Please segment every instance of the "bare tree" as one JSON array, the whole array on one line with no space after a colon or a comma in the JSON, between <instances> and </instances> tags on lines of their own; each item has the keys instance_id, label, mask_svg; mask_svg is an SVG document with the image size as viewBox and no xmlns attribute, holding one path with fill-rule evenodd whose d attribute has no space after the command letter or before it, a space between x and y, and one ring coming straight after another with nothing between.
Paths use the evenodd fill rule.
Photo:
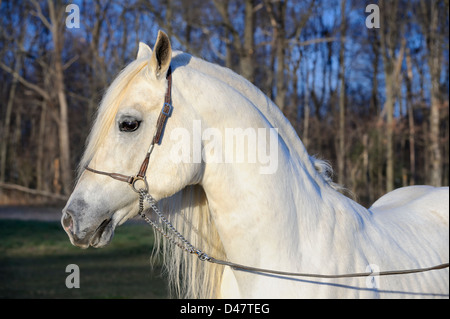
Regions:
<instances>
[{"instance_id":1,"label":"bare tree","mask_svg":"<svg viewBox=\"0 0 450 319\"><path fill-rule=\"evenodd\" d=\"M345 127L346 129L345 119L345 60L344 56L345 52L345 41L347 25L346 18L346 0L341 0L341 16L340 35L339 64L339 74L338 74L340 90L339 97L339 124L338 137L339 145L337 154L338 174L338 182L342 184L344 183L345 173L344 174L345 162Z\"/></svg>"},{"instance_id":2,"label":"bare tree","mask_svg":"<svg viewBox=\"0 0 450 319\"><path fill-rule=\"evenodd\" d=\"M406 62L407 70L405 78L406 90L406 98L408 118L408 132L409 146L410 174L410 178L409 185L414 185L416 182L416 165L415 152L416 148L415 143L415 130L414 113L413 94L412 92L413 74L411 58L411 54L409 49L407 49L406 54Z\"/></svg>"},{"instance_id":3,"label":"bare tree","mask_svg":"<svg viewBox=\"0 0 450 319\"><path fill-rule=\"evenodd\" d=\"M20 191L38 196L71 191L72 164L78 161L95 110L102 94L119 69L135 57L139 41L151 43L158 28L164 29L171 37L175 48L231 68L248 79L274 100L298 131L309 152L336 163L338 182L355 191L360 198L371 202L396 186L411 184L429 183L436 185L448 183L448 49L448 0L413 1L399 0L379 0L381 19L380 29L364 28L365 4L359 1L336 0L324 2L312 0L297 2L282 0L176 0L160 1L138 0L123 2L102 0L80 1L82 29L69 31L64 24L66 2L59 0L32 0L23 4L12 1L2 2L0 26L0 112L0 182L0 188L9 190L3 194ZM20 20L20 28L13 24Z\"/></svg>"},{"instance_id":4,"label":"bare tree","mask_svg":"<svg viewBox=\"0 0 450 319\"><path fill-rule=\"evenodd\" d=\"M275 103L283 112L285 105L285 100L287 92L285 82L285 78L286 38L285 20L286 14L286 1L278 1L276 2L265 0L265 7L269 15L273 33L272 38L272 46L274 62L273 65L276 82L275 86L276 94L274 97Z\"/></svg>"},{"instance_id":5,"label":"bare tree","mask_svg":"<svg viewBox=\"0 0 450 319\"><path fill-rule=\"evenodd\" d=\"M427 53L427 60L429 69L431 84L431 101L429 127L430 148L431 166L430 183L435 186L441 186L442 178L442 158L440 146L440 108L442 104L440 88L440 81L443 57L442 56L445 33L440 30L447 19L448 24L448 3L446 7L443 1L437 0L432 1L424 1L420 2L419 15L419 24L421 25L426 42ZM443 15L446 15L446 20Z\"/></svg>"},{"instance_id":6,"label":"bare tree","mask_svg":"<svg viewBox=\"0 0 450 319\"><path fill-rule=\"evenodd\" d=\"M53 44L53 49L54 83L59 105L59 119L58 123L59 147L60 160L59 163L64 194L69 194L71 189L72 181L72 172L71 165L69 132L68 119L68 106L65 91L62 55L62 50L64 43L64 18L65 6L52 0L47 0L49 15L49 19L43 14L41 6L36 0L32 0L36 10L36 14L42 22L51 32Z\"/></svg>"},{"instance_id":7,"label":"bare tree","mask_svg":"<svg viewBox=\"0 0 450 319\"><path fill-rule=\"evenodd\" d=\"M254 33L255 31L255 0L245 0L244 7L244 26L242 31L236 28L229 11L229 1L224 1L212 0L223 22L225 29L226 36L224 40L228 43L225 62L226 60L226 66L232 68L233 66L232 53L237 54L238 66L236 71L250 81L254 83L255 75L254 57L255 51Z\"/></svg>"},{"instance_id":8,"label":"bare tree","mask_svg":"<svg viewBox=\"0 0 450 319\"><path fill-rule=\"evenodd\" d=\"M9 140L11 118L12 114L12 110L16 93L17 86L19 81L19 72L22 67L23 53L23 44L25 37L25 30L24 26L27 24L23 24L21 28L18 37L18 51L14 53L16 58L15 61L14 69L12 72L13 79L9 90L8 99L6 105L6 112L4 121L2 129L3 129L3 142L0 147L0 182L5 182L7 153L7 148Z\"/></svg>"},{"instance_id":9,"label":"bare tree","mask_svg":"<svg viewBox=\"0 0 450 319\"><path fill-rule=\"evenodd\" d=\"M386 1L380 0L380 10L382 19L380 24L384 27L380 31L381 54L383 61L385 85L385 97L384 112L386 116L386 192L394 190L394 109L398 88L398 83L406 42L403 36L404 22L398 18L400 1L398 0ZM401 42L401 49L397 52L397 45Z\"/></svg>"}]
</instances>

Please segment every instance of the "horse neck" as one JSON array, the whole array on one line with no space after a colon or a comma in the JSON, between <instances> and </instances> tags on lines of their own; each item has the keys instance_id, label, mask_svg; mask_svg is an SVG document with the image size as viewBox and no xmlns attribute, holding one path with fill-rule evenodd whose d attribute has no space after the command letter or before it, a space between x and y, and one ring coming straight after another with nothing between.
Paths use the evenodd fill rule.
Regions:
<instances>
[{"instance_id":1,"label":"horse neck","mask_svg":"<svg viewBox=\"0 0 450 319\"><path fill-rule=\"evenodd\" d=\"M253 174L239 165L229 165L229 169L222 171L216 167L205 167L205 176L202 183L214 224L223 246L225 259L238 264L259 268L290 272L333 273L343 273L348 266L347 259L343 260L341 255L348 256L348 247L354 247L355 253L350 254L360 259L358 243L353 241L353 232L362 228L355 209L346 202L354 203L331 189L319 189L304 170L298 171L287 161L282 161L284 166L277 174L267 175ZM257 276L240 271L232 271L226 267L223 277L221 292L225 298L245 297L250 298L260 296L263 290L269 289L268 296L295 296L304 292L296 289L295 282L275 279L269 282L267 276ZM343 248L336 251L335 247ZM236 282L235 286L229 282Z\"/></svg>"},{"instance_id":2,"label":"horse neck","mask_svg":"<svg viewBox=\"0 0 450 319\"><path fill-rule=\"evenodd\" d=\"M306 150L287 120L269 99L251 84L230 72L222 69L218 71L213 66L200 74L193 72L185 77L184 88L189 92L195 92L194 98L185 95L185 100L191 100L201 120L201 130L212 128L220 131L222 136L226 138L226 128L239 128L245 129L277 128L279 134L277 142L278 160L276 172L261 175L261 166L247 163L206 163L202 183L224 246L230 245L235 247L225 247L229 259L238 262L246 262L256 266L257 260L268 259L255 255L255 245L259 245L261 254L280 254L280 247L286 246L286 254L292 254L292 247L298 246L300 240L301 226L319 220L327 215L320 203L325 187L330 194L334 192L319 175L315 169ZM199 85L207 93L198 92ZM197 88L188 88L194 82ZM251 256L255 260L242 260ZM205 77L206 72L215 75ZM225 146L223 158L227 157ZM207 114L215 115L208 118ZM226 77L219 79L222 74Z\"/></svg>"},{"instance_id":3,"label":"horse neck","mask_svg":"<svg viewBox=\"0 0 450 319\"><path fill-rule=\"evenodd\" d=\"M348 218L351 224L355 222L355 214L347 214L344 210L354 211L353 202L335 191L321 176L292 127L276 106L265 95L252 85L228 70L209 65L200 71L180 72L178 80L183 82L183 100L192 105L203 130L210 128L218 129L224 137L227 128L267 128L277 128L279 135L277 141L277 170L269 174L261 174L259 165L248 163L213 163L206 161L201 181L215 225L220 237L228 260L249 266L289 271L306 270L301 261L306 254L309 263L320 264L321 254L325 255L332 243L327 234L338 236L333 230L338 222ZM229 150L223 147L223 159Z\"/></svg>"}]
</instances>

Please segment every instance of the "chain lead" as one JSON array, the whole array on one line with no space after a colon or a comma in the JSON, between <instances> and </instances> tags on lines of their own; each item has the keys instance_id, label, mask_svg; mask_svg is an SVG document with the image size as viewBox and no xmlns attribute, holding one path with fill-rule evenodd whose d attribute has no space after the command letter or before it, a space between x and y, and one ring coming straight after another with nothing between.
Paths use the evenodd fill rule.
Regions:
<instances>
[{"instance_id":1,"label":"chain lead","mask_svg":"<svg viewBox=\"0 0 450 319\"><path fill-rule=\"evenodd\" d=\"M148 192L146 189L139 189L139 209L138 214L149 224L157 231L161 234L172 243L189 253L193 254L197 254L199 259L202 261L210 261L211 259L207 254L196 248L186 239L176 229L163 215L159 210L154 199ZM144 201L148 202L151 208L158 216L162 223L166 225L167 229L165 230L159 226L153 221L143 213L144 207ZM168 234L167 230L170 230L176 238L172 237Z\"/></svg>"}]
</instances>

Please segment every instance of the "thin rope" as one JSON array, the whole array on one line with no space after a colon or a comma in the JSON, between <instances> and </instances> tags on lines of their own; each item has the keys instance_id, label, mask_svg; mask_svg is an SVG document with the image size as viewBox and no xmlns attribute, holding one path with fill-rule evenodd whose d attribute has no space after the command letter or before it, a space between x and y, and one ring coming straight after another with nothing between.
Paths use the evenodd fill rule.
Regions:
<instances>
[{"instance_id":1,"label":"thin rope","mask_svg":"<svg viewBox=\"0 0 450 319\"><path fill-rule=\"evenodd\" d=\"M139 201L139 210L138 214L157 231L160 233L173 244L177 246L183 250L192 254L197 254L200 260L231 267L236 270L264 273L286 276L335 279L338 278L349 278L375 276L384 276L410 274L442 269L449 268L449 263L444 263L430 267L410 269L375 272L352 273L332 275L328 275L311 273L304 273L277 271L275 270L252 267L214 258L207 255L207 254L196 248L177 231L175 227L165 218L158 208L154 199L144 188L139 191L140 196ZM149 203L151 208L158 216L164 225L166 225L167 231L160 227L143 213L144 207L144 199ZM168 231L172 232L173 236L169 235Z\"/></svg>"},{"instance_id":2,"label":"thin rope","mask_svg":"<svg viewBox=\"0 0 450 319\"><path fill-rule=\"evenodd\" d=\"M287 276L305 277L318 278L329 278L327 279L344 278L362 277L373 276L383 276L396 275L416 273L429 271L434 270L444 269L449 267L449 263L446 263L430 267L413 269L401 270L386 271L376 272L352 273L335 275L328 275L309 273L298 273L278 271L258 268L241 265L221 260L213 259L215 258L210 257L210 262L227 266L229 266L236 270L240 270L256 272Z\"/></svg>"}]
</instances>

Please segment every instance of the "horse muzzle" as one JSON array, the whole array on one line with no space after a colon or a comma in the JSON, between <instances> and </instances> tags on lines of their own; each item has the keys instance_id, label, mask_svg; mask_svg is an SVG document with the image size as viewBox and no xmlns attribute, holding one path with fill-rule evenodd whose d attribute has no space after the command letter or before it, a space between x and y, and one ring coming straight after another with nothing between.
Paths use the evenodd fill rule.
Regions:
<instances>
[{"instance_id":1,"label":"horse muzzle","mask_svg":"<svg viewBox=\"0 0 450 319\"><path fill-rule=\"evenodd\" d=\"M103 219L99 222L95 223L88 223L91 225L96 225L83 227L83 219L78 218L77 214L73 211L64 209L61 221L62 226L68 235L70 240L73 245L86 249L90 246L97 248L105 246L112 240L114 233L115 225L111 217Z\"/></svg>"}]
</instances>

